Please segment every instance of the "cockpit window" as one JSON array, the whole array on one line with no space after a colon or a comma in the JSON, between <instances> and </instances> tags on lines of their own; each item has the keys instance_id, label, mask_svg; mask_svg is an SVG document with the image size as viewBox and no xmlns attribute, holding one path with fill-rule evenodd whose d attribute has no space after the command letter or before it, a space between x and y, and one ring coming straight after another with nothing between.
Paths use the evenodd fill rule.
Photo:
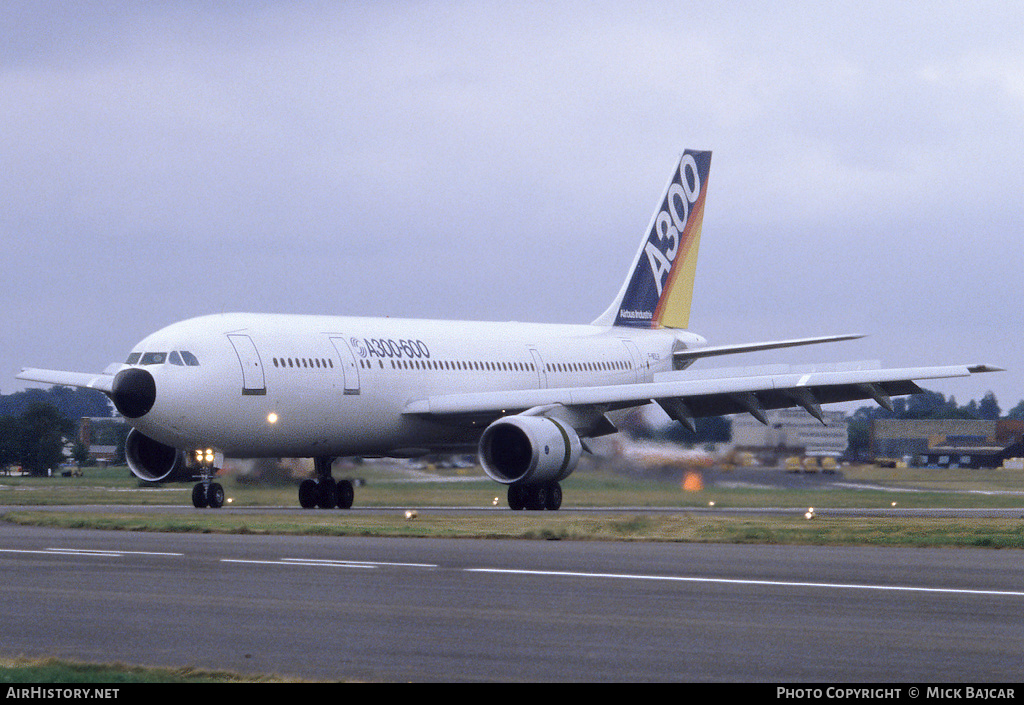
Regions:
<instances>
[{"instance_id":1,"label":"cockpit window","mask_svg":"<svg viewBox=\"0 0 1024 705\"><path fill-rule=\"evenodd\" d=\"M199 362L195 355L188 351L182 351L180 353L183 361L185 365L190 366L199 366Z\"/></svg>"},{"instance_id":2,"label":"cockpit window","mask_svg":"<svg viewBox=\"0 0 1024 705\"><path fill-rule=\"evenodd\" d=\"M125 364L130 365L134 365L138 363L141 356L141 352L131 352L126 360Z\"/></svg>"},{"instance_id":3,"label":"cockpit window","mask_svg":"<svg viewBox=\"0 0 1024 705\"><path fill-rule=\"evenodd\" d=\"M173 365L183 366L184 364L180 355L178 351L172 351L168 357L168 362Z\"/></svg>"},{"instance_id":4,"label":"cockpit window","mask_svg":"<svg viewBox=\"0 0 1024 705\"><path fill-rule=\"evenodd\" d=\"M152 365L163 364L166 360L167 356L167 352L148 352L143 354L140 361L142 365Z\"/></svg>"}]
</instances>

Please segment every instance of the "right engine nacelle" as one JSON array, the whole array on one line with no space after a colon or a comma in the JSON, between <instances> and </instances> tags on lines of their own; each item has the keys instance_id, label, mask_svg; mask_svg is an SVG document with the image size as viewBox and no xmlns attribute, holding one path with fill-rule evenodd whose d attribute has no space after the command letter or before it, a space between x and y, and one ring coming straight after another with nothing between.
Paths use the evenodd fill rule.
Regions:
<instances>
[{"instance_id":1,"label":"right engine nacelle","mask_svg":"<svg viewBox=\"0 0 1024 705\"><path fill-rule=\"evenodd\" d=\"M582 454L582 446L578 435L572 428L559 421L548 417L515 415L502 418L494 422L484 431L479 444L479 460L486 474L492 479L503 484L525 483L530 484L561 480L569 476L575 468Z\"/></svg>"},{"instance_id":2,"label":"right engine nacelle","mask_svg":"<svg viewBox=\"0 0 1024 705\"><path fill-rule=\"evenodd\" d=\"M186 462L182 452L170 446L165 445L146 436L133 428L127 436L125 443L125 455L130 470L137 477L145 481L154 482L184 480L190 477L185 471Z\"/></svg>"}]
</instances>

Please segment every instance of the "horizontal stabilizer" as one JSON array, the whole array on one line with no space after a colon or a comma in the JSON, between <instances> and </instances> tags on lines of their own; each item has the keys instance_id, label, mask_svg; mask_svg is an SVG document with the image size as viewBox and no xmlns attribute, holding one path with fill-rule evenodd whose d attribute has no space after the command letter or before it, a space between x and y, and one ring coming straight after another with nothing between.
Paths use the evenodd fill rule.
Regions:
<instances>
[{"instance_id":1,"label":"horizontal stabilizer","mask_svg":"<svg viewBox=\"0 0 1024 705\"><path fill-rule=\"evenodd\" d=\"M792 347L858 339L865 336L854 334L839 335L741 344L684 349L672 352L675 360L692 360L707 357L732 354L737 354Z\"/></svg>"}]
</instances>

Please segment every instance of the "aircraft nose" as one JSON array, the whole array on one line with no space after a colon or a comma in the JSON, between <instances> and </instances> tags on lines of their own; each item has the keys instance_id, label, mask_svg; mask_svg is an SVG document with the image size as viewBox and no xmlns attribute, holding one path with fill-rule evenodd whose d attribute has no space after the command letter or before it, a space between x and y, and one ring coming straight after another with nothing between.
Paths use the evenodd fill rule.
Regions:
<instances>
[{"instance_id":1,"label":"aircraft nose","mask_svg":"<svg viewBox=\"0 0 1024 705\"><path fill-rule=\"evenodd\" d=\"M154 406L156 395L155 381L150 372L137 368L129 368L119 372L114 378L111 396L113 402L119 413L128 418L138 418L146 414Z\"/></svg>"}]
</instances>

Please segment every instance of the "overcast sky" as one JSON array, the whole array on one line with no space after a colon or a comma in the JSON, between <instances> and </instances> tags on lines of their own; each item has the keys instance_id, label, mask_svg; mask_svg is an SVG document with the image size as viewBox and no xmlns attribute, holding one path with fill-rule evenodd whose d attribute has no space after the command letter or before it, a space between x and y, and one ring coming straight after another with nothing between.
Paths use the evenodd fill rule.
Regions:
<instances>
[{"instance_id":1,"label":"overcast sky","mask_svg":"<svg viewBox=\"0 0 1024 705\"><path fill-rule=\"evenodd\" d=\"M717 343L853 332L869 336L862 341L734 359L750 363L878 359L890 366L985 362L1011 371L928 386L965 402L994 389L1005 412L1024 396L1022 232L1024 189L1024 5L1004 2L688 3L151 2L90 3L1 0L0 10L0 216L3 280L0 392L24 388L13 376L23 365L98 372L152 331L185 317L235 310L579 323L594 320L615 296L680 151L688 147L713 151L691 327Z\"/></svg>"}]
</instances>

